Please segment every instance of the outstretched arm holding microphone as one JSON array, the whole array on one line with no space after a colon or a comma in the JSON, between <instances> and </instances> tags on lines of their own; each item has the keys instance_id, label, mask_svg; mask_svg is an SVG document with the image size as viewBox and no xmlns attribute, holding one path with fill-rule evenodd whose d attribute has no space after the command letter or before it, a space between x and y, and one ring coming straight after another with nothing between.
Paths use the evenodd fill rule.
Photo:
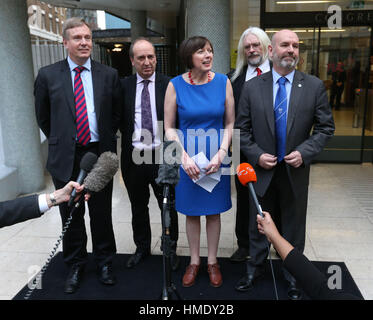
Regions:
<instances>
[{"instance_id":1,"label":"outstretched arm holding microphone","mask_svg":"<svg viewBox=\"0 0 373 320\"><path fill-rule=\"evenodd\" d=\"M53 206L69 201L72 192L75 187L77 194L75 201L78 201L85 186L73 181L69 181L64 187L49 194L32 195L4 202L0 202L0 228L8 226L41 216ZM86 201L90 198L88 194L84 196Z\"/></svg>"},{"instance_id":2,"label":"outstretched arm holding microphone","mask_svg":"<svg viewBox=\"0 0 373 320\"><path fill-rule=\"evenodd\" d=\"M299 283L302 288L311 299L320 300L360 300L363 298L338 290L330 290L327 284L327 278L299 251L295 248L285 239L281 236L276 226L268 212L263 211L263 217L257 214L258 231L267 237L268 241L271 242L283 261L285 267Z\"/></svg>"}]
</instances>

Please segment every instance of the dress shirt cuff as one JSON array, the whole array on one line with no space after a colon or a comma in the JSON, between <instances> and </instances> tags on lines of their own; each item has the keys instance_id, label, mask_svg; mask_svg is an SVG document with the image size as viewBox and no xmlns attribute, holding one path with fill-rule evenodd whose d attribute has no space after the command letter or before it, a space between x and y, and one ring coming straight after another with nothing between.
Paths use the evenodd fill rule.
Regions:
<instances>
[{"instance_id":1,"label":"dress shirt cuff","mask_svg":"<svg viewBox=\"0 0 373 320\"><path fill-rule=\"evenodd\" d=\"M42 194L38 196L38 201L40 213L43 213L49 210L49 206L48 206L46 198L46 194Z\"/></svg>"}]
</instances>

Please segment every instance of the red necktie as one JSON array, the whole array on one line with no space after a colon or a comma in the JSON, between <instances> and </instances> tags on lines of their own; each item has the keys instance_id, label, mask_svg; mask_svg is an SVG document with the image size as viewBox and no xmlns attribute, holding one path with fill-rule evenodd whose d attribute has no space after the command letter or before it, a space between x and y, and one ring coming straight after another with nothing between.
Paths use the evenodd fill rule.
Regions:
<instances>
[{"instance_id":1,"label":"red necktie","mask_svg":"<svg viewBox=\"0 0 373 320\"><path fill-rule=\"evenodd\" d=\"M86 68L79 66L74 69L75 73L74 84L74 91L76 111L77 136L78 142L83 145L87 145L91 138L87 110L83 84L81 78L81 72Z\"/></svg>"},{"instance_id":2,"label":"red necktie","mask_svg":"<svg viewBox=\"0 0 373 320\"><path fill-rule=\"evenodd\" d=\"M257 74L257 76L260 76L262 73L261 69L258 67L256 68Z\"/></svg>"}]
</instances>

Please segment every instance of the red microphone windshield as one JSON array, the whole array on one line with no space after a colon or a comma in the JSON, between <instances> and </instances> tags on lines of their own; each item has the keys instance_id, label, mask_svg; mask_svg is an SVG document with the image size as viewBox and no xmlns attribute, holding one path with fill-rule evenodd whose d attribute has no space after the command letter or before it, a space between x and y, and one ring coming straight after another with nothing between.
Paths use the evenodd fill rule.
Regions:
<instances>
[{"instance_id":1,"label":"red microphone windshield","mask_svg":"<svg viewBox=\"0 0 373 320\"><path fill-rule=\"evenodd\" d=\"M257 182L257 179L255 171L252 166L248 163L240 163L242 164L238 165L236 170L238 178L241 184L245 186L250 182Z\"/></svg>"}]
</instances>

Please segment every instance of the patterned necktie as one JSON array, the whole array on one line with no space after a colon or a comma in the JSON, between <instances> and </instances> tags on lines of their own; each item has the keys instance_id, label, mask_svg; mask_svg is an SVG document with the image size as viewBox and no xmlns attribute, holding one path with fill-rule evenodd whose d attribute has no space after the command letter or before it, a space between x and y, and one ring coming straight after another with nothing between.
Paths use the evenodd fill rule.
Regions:
<instances>
[{"instance_id":1,"label":"patterned necktie","mask_svg":"<svg viewBox=\"0 0 373 320\"><path fill-rule=\"evenodd\" d=\"M260 76L262 73L261 69L258 67L256 68L257 74L257 76Z\"/></svg>"},{"instance_id":2,"label":"patterned necktie","mask_svg":"<svg viewBox=\"0 0 373 320\"><path fill-rule=\"evenodd\" d=\"M148 145L150 145L154 139L153 132L152 112L151 109L150 97L148 89L148 85L150 81L151 80L143 80L143 84L144 84L141 96L141 129L142 127L141 141ZM149 138L150 136L151 140L149 142Z\"/></svg>"},{"instance_id":3,"label":"patterned necktie","mask_svg":"<svg viewBox=\"0 0 373 320\"><path fill-rule=\"evenodd\" d=\"M77 136L78 142L83 145L87 145L91 138L87 110L83 84L81 78L81 72L86 69L81 66L77 66L79 67L74 68L75 73L74 82L74 92L76 111Z\"/></svg>"},{"instance_id":4,"label":"patterned necktie","mask_svg":"<svg viewBox=\"0 0 373 320\"><path fill-rule=\"evenodd\" d=\"M285 155L286 151L286 133L287 111L287 95L286 91L285 84L287 80L285 77L281 77L278 81L279 87L276 96L274 109L275 121L276 142L277 150L277 161L280 162L282 161Z\"/></svg>"}]
</instances>

